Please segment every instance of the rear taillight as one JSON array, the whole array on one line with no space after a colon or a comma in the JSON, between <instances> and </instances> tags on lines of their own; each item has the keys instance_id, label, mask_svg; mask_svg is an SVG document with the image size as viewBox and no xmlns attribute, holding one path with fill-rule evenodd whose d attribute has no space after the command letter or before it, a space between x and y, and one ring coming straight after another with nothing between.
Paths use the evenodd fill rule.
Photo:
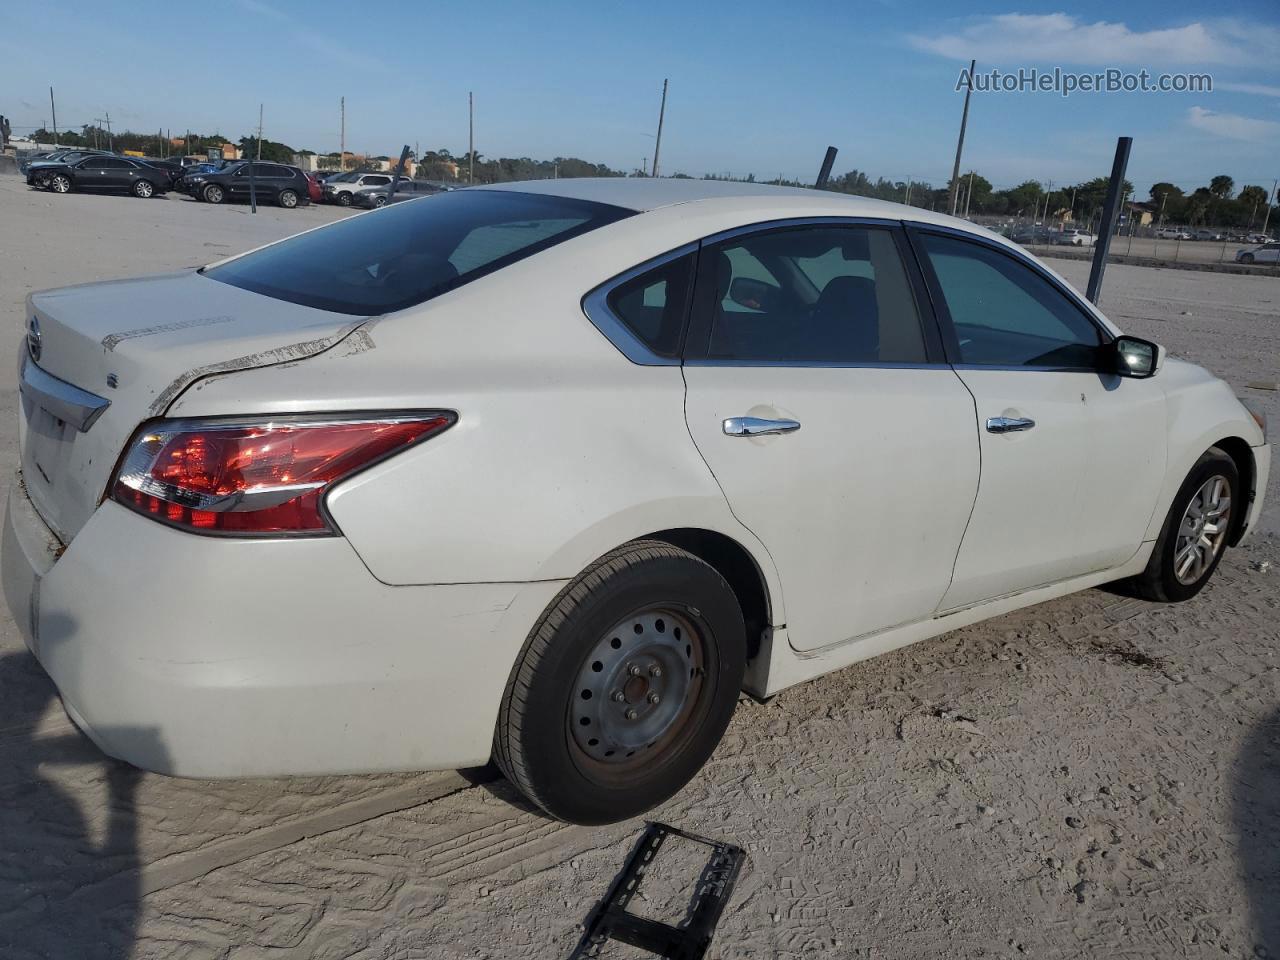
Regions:
<instances>
[{"instance_id":1,"label":"rear taillight","mask_svg":"<svg viewBox=\"0 0 1280 960\"><path fill-rule=\"evenodd\" d=\"M335 534L321 501L333 484L409 446L447 429L457 418L451 411L431 411L404 415L317 418L155 421L142 427L130 441L111 487L111 498L139 512L196 532L253 535Z\"/></svg>"}]
</instances>

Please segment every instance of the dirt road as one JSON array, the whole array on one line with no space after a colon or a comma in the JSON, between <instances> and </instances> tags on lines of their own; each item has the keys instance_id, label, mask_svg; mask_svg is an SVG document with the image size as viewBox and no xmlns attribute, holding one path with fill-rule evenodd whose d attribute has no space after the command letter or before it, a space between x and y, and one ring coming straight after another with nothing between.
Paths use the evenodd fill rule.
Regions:
<instances>
[{"instance_id":1,"label":"dirt road","mask_svg":"<svg viewBox=\"0 0 1280 960\"><path fill-rule=\"evenodd\" d=\"M711 954L723 958L1280 957L1280 492L1274 479L1263 527L1249 547L1229 553L1214 583L1190 604L1164 607L1096 589L947 635L786 692L765 706L744 700L720 750L692 786L654 815L674 825L744 845L750 857ZM108 761L75 732L6 615L0 628L0 955L9 958L316 959L566 957L588 911L620 867L640 822L590 830L549 821L520 802L502 781L473 783L459 774L210 782L164 779ZM338 211L213 208L176 197L154 201L29 193L15 177L0 180L0 406L13 410L15 355L23 327L22 300L28 290L173 268L211 259L340 215ZM1103 305L1120 324L1214 370L1268 407L1272 424L1280 424L1280 394L1247 389L1246 383L1280 378L1280 280L1111 266ZM0 458L6 478L16 462L13 414L0 417ZM1083 286L1087 263L1054 264Z\"/></svg>"}]
</instances>

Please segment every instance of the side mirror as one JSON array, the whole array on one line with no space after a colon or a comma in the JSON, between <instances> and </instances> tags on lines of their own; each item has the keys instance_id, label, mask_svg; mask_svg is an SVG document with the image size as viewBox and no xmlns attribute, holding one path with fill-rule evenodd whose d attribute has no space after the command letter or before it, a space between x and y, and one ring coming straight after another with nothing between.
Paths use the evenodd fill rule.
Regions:
<instances>
[{"instance_id":1,"label":"side mirror","mask_svg":"<svg viewBox=\"0 0 1280 960\"><path fill-rule=\"evenodd\" d=\"M776 301L778 288L764 281L746 277L738 277L732 281L729 291L729 299L736 304L749 309L767 312Z\"/></svg>"},{"instance_id":2,"label":"side mirror","mask_svg":"<svg viewBox=\"0 0 1280 960\"><path fill-rule=\"evenodd\" d=\"M1159 369L1162 350L1155 342L1129 336L1121 336L1111 344L1112 358L1111 371L1117 375L1137 379L1144 379L1154 376Z\"/></svg>"}]
</instances>

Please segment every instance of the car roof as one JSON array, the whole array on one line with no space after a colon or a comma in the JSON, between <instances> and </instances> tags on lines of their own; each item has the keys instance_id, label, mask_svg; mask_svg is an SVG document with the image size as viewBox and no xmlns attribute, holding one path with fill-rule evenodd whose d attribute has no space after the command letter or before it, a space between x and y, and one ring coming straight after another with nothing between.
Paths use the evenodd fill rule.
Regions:
<instances>
[{"instance_id":1,"label":"car roof","mask_svg":"<svg viewBox=\"0 0 1280 960\"><path fill-rule=\"evenodd\" d=\"M482 186L486 190L508 190L557 196L607 204L640 212L681 204L710 200L741 199L797 200L807 205L820 198L839 208L837 215L903 219L936 219L935 215L916 207L828 191L745 182L637 177L633 178L571 178L503 183Z\"/></svg>"}]
</instances>

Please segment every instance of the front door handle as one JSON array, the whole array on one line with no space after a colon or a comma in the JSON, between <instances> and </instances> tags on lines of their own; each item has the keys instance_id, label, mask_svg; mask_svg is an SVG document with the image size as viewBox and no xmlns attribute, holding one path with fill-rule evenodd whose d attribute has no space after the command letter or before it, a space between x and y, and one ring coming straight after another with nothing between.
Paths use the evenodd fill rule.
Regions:
<instances>
[{"instance_id":1,"label":"front door handle","mask_svg":"<svg viewBox=\"0 0 1280 960\"><path fill-rule=\"evenodd\" d=\"M723 422L722 426L724 434L735 437L748 437L787 434L799 430L801 425L798 421L791 419L769 419L747 416L726 418Z\"/></svg>"},{"instance_id":2,"label":"front door handle","mask_svg":"<svg viewBox=\"0 0 1280 960\"><path fill-rule=\"evenodd\" d=\"M1035 421L1029 418L992 417L987 419L986 428L988 432L1000 434L1030 430L1036 426Z\"/></svg>"}]
</instances>

